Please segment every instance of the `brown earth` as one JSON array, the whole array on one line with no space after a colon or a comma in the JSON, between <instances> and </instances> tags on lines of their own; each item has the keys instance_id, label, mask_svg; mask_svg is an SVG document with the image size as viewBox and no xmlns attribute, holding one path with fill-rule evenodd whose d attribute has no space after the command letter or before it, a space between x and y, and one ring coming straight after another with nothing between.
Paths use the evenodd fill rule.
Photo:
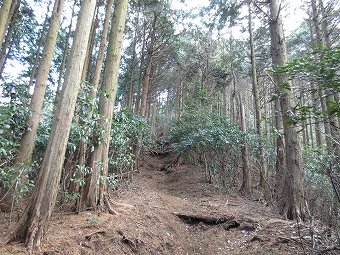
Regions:
<instances>
[{"instance_id":1,"label":"brown earth","mask_svg":"<svg viewBox=\"0 0 340 255\"><path fill-rule=\"evenodd\" d=\"M266 255L287 254L311 254L310 246L309 229L283 219L271 208L254 201L248 200L237 195L229 195L222 192L212 184L207 183L204 177L204 171L198 167L185 165L171 168L170 171L162 171L169 157L146 156L140 163L140 173L135 174L132 182L112 193L112 201L116 201L115 208L117 215L100 212L82 212L78 214L64 213L55 213L53 217L49 231L43 243L41 254L68 254L72 255L81 254L118 254L154 254L189 255L200 254L204 255L221 254L262 254ZM24 247L17 242L10 245L0 246L0 255L11 254L26 254ZM1 215L0 224L1 234L5 234L8 230L8 215Z\"/></svg>"}]
</instances>

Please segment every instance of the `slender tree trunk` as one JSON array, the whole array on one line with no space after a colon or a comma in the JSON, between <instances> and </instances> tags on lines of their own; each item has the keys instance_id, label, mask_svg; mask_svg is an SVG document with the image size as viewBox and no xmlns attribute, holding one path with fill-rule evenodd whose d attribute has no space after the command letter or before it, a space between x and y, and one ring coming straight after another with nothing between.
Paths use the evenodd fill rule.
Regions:
<instances>
[{"instance_id":1,"label":"slender tree trunk","mask_svg":"<svg viewBox=\"0 0 340 255\"><path fill-rule=\"evenodd\" d=\"M5 28L6 26L7 31L2 38L0 42L1 49L0 68L0 78L1 78L5 65L8 56L10 52L13 45L13 40L11 40L12 38L16 21L16 18L19 12L20 2L19 0L11 0L12 3L10 7L10 11L8 16L7 19L7 24L4 24ZM2 21L2 10L0 10L0 22L3 22ZM3 37L5 37L5 41L3 43ZM5 8L5 5L1 6ZM3 24L1 23L0 28ZM6 38L5 35L6 34Z\"/></svg>"},{"instance_id":2,"label":"slender tree trunk","mask_svg":"<svg viewBox=\"0 0 340 255\"><path fill-rule=\"evenodd\" d=\"M36 82L35 88L32 96L30 106L30 110L31 114L28 119L27 122L28 129L24 133L22 137L16 160L16 164L23 164L27 163L31 161L36 139L37 131L39 125L40 117L42 113L42 107L46 90L47 81L49 73L55 47L60 24L60 18L63 10L64 0L56 0L53 9L49 31L47 35L47 39L43 55L38 72Z\"/></svg>"},{"instance_id":3,"label":"slender tree trunk","mask_svg":"<svg viewBox=\"0 0 340 255\"><path fill-rule=\"evenodd\" d=\"M319 0L320 9L322 16L321 28L322 27L324 41L327 48L331 48L332 44L330 38L330 34L328 22L328 15L324 6L323 0Z\"/></svg>"},{"instance_id":4,"label":"slender tree trunk","mask_svg":"<svg viewBox=\"0 0 340 255\"><path fill-rule=\"evenodd\" d=\"M242 167L243 173L243 177L241 189L241 192L245 194L249 195L252 193L251 180L251 176L249 164L249 156L247 143L245 137L243 140L242 155L242 159L243 163ZM240 122L240 126L241 130L245 135L247 131L246 129L245 116L245 115L243 102L241 94L239 92L239 102Z\"/></svg>"},{"instance_id":5,"label":"slender tree trunk","mask_svg":"<svg viewBox=\"0 0 340 255\"><path fill-rule=\"evenodd\" d=\"M62 84L65 66L66 64L69 51L69 41L71 36L73 23L73 19L75 11L75 7L77 3L77 0L74 0L73 6L72 8L71 19L70 23L68 27L68 30L63 49L63 56L62 61L60 66L59 71L58 83L56 91L56 96L54 101L54 105L56 106L58 102L60 94L60 92L62 88Z\"/></svg>"},{"instance_id":6,"label":"slender tree trunk","mask_svg":"<svg viewBox=\"0 0 340 255\"><path fill-rule=\"evenodd\" d=\"M289 219L295 219L304 220L305 216L305 199L303 179L303 171L300 144L296 127L291 125L286 124L284 127L284 135L286 147L286 160L285 185L279 206L280 213ZM284 65L287 61L287 55L282 23L280 5L279 0L270 0L270 25L271 41L272 61L274 66L279 65ZM286 123L290 118L289 113L293 111L291 99L292 97L292 92L289 88L284 91L285 95L281 95L280 100L283 122ZM274 78L277 85L286 84L291 87L290 81L289 81L287 76L283 74L275 74Z\"/></svg>"},{"instance_id":7,"label":"slender tree trunk","mask_svg":"<svg viewBox=\"0 0 340 255\"><path fill-rule=\"evenodd\" d=\"M133 103L134 87L134 78L136 62L136 48L138 37L138 30L136 29L134 34L134 38L132 44L132 54L129 67L129 86L127 92L127 106L129 109L133 109L132 107ZM139 11L135 20L135 26L138 27L139 23Z\"/></svg>"},{"instance_id":8,"label":"slender tree trunk","mask_svg":"<svg viewBox=\"0 0 340 255\"><path fill-rule=\"evenodd\" d=\"M257 133L259 137L259 146L260 168L260 186L264 189L266 193L271 191L267 190L266 191L267 184L266 184L268 177L268 173L266 161L264 155L262 135L261 120L261 116L260 103L258 88L257 78L256 57L253 35L251 11L251 8L250 1L248 5L249 11L249 28L250 40L251 56L252 76L253 98L254 96L256 127Z\"/></svg>"},{"instance_id":9,"label":"slender tree trunk","mask_svg":"<svg viewBox=\"0 0 340 255\"><path fill-rule=\"evenodd\" d=\"M88 179L89 185L87 185L88 189L84 193L84 201L87 206L95 208L104 202L104 197L107 191L107 187L106 178L108 174L108 159L111 126L117 87L121 51L127 10L128 0L115 0L115 10L110 35L109 46L106 61L103 81L102 94L100 98L99 113L101 117L98 124L102 129L104 133L103 141L95 147L93 155L93 162L101 162L101 168L97 165L92 165L92 170L90 178Z\"/></svg>"},{"instance_id":10,"label":"slender tree trunk","mask_svg":"<svg viewBox=\"0 0 340 255\"><path fill-rule=\"evenodd\" d=\"M180 80L179 84L177 88L177 102L176 117L178 121L182 114L183 104L183 71L181 67L180 72Z\"/></svg>"},{"instance_id":11,"label":"slender tree trunk","mask_svg":"<svg viewBox=\"0 0 340 255\"><path fill-rule=\"evenodd\" d=\"M73 118L76 101L80 86L80 82L87 46L91 25L88 21L93 19L96 0L89 0L82 2L73 44L71 52L71 56L66 75L62 93L54 119L50 137L40 171L39 176L30 200L23 214L19 220L13 232L10 233L5 241L9 242L15 240L24 240L27 246L30 251L40 249L41 241L47 230L48 223L56 201L65 154L72 118Z\"/></svg>"},{"instance_id":12,"label":"slender tree trunk","mask_svg":"<svg viewBox=\"0 0 340 255\"><path fill-rule=\"evenodd\" d=\"M44 40L46 33L47 26L49 22L49 18L48 15L50 10L49 8L51 4L51 0L49 3L49 6L46 13L44 22L40 33L40 37L37 41L37 48L33 66L32 68L32 72L31 73L28 87L31 88L33 85L34 81L36 77L36 73L38 68L41 56L41 52L42 44Z\"/></svg>"},{"instance_id":13,"label":"slender tree trunk","mask_svg":"<svg viewBox=\"0 0 340 255\"><path fill-rule=\"evenodd\" d=\"M143 81L143 86L141 98L141 103L140 114L142 117L146 117L147 109L147 104L149 92L150 84L154 58L154 50L155 42L156 24L158 17L155 13L154 17L151 30L151 39L150 46L148 50L147 62L147 66L144 74Z\"/></svg>"},{"instance_id":14,"label":"slender tree trunk","mask_svg":"<svg viewBox=\"0 0 340 255\"><path fill-rule=\"evenodd\" d=\"M135 113L139 113L140 111L140 106L142 90L142 85L141 87L143 76L143 66L145 58L145 50L147 42L146 41L146 23L144 20L143 29L143 39L141 53L140 59L139 76L137 89L137 93L135 103L135 109L134 107Z\"/></svg>"},{"instance_id":15,"label":"slender tree trunk","mask_svg":"<svg viewBox=\"0 0 340 255\"><path fill-rule=\"evenodd\" d=\"M98 18L99 10L99 6L97 6L96 9L96 13L94 18L93 18L90 35L87 51L82 76L82 81L88 81L90 80L90 76L91 66L92 56L94 45L96 33L96 30L99 22Z\"/></svg>"},{"instance_id":16,"label":"slender tree trunk","mask_svg":"<svg viewBox=\"0 0 340 255\"><path fill-rule=\"evenodd\" d=\"M111 15L111 11L113 6L114 0L108 0L106 9L104 22L102 34L100 43L99 48L95 69L92 81L96 89L93 91L97 91L97 89L99 84L102 68L102 67L104 60L106 47L107 39L110 25ZM92 94L91 96L96 97L96 94Z\"/></svg>"},{"instance_id":17,"label":"slender tree trunk","mask_svg":"<svg viewBox=\"0 0 340 255\"><path fill-rule=\"evenodd\" d=\"M326 141L327 147L329 151L333 151L339 155L340 153L340 147L337 142L333 141L338 139L338 121L336 116L330 116L328 120L325 116L323 120L325 128ZM318 49L320 50L318 58L323 59L323 55L322 50L325 48L326 40L325 34L327 34L327 31L322 31L322 23L320 20L320 11L316 3L316 0L312 0L313 20L314 25L316 33L317 43ZM322 111L325 113L330 112L332 102L336 102L334 95L329 94L329 92L325 91L320 84L318 91L320 99ZM323 4L321 0L321 2L323 8Z\"/></svg>"},{"instance_id":18,"label":"slender tree trunk","mask_svg":"<svg viewBox=\"0 0 340 255\"><path fill-rule=\"evenodd\" d=\"M4 69L8 54L9 51L10 53L10 48L12 47L9 47L11 42L14 26L14 23L11 23L8 29L5 40L2 45L0 59L0 78L2 75L2 73Z\"/></svg>"}]
</instances>

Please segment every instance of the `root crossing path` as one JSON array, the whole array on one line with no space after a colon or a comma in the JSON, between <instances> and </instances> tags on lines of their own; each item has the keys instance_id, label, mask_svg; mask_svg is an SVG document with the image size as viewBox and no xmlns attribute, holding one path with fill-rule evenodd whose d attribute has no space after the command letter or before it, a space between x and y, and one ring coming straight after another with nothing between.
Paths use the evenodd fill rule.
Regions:
<instances>
[{"instance_id":1,"label":"root crossing path","mask_svg":"<svg viewBox=\"0 0 340 255\"><path fill-rule=\"evenodd\" d=\"M257 202L245 199L236 195L229 195L222 192L212 184L206 182L203 169L197 167L185 165L175 166L169 169L165 167L173 155L145 156L140 162L140 173L135 174L131 183L120 188L110 195L117 213L116 215L100 212L83 212L75 214L56 213L53 218L49 232L42 247L44 254L154 254L189 255L200 254L204 255L223 254L303 254L306 245L301 242L301 236L308 235L306 230L298 230L293 222L289 222L282 219L268 207L263 206ZM0 247L0 254L25 254L24 250L19 244L15 245Z\"/></svg>"}]
</instances>

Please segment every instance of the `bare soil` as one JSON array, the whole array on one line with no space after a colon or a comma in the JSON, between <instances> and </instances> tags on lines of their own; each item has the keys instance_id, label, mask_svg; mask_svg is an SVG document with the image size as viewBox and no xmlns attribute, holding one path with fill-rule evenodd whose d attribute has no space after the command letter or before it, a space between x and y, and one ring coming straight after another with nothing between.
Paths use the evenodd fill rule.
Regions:
<instances>
[{"instance_id":1,"label":"bare soil","mask_svg":"<svg viewBox=\"0 0 340 255\"><path fill-rule=\"evenodd\" d=\"M204 255L217 254L262 254L266 255L277 254L311 254L310 242L308 229L298 225L294 222L284 220L271 208L254 201L235 195L225 194L212 184L207 183L204 176L204 171L199 167L184 165L174 167L165 171L163 166L168 164L169 157L153 156L145 156L140 163L140 173L135 174L131 183L120 188L111 194L111 200L115 202L115 208L117 215L101 212L59 213L54 214L46 237L43 242L41 254L68 254L72 255L103 254L154 254L189 255L200 254ZM13 244L0 246L0 255L11 254L26 254L25 248L18 242ZM8 214L2 214L0 220L1 234L5 234L13 226L8 226Z\"/></svg>"}]
</instances>

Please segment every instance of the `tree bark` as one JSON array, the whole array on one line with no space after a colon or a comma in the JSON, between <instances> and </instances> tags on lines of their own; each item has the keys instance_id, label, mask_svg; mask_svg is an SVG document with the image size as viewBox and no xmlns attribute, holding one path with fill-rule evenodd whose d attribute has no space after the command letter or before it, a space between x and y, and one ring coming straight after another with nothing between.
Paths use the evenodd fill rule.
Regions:
<instances>
[{"instance_id":1,"label":"tree bark","mask_svg":"<svg viewBox=\"0 0 340 255\"><path fill-rule=\"evenodd\" d=\"M243 138L242 156L243 166L242 164L243 177L241 189L241 192L245 194L249 195L252 193L251 180L251 176L249 164L249 157L248 148L246 140L246 138ZM245 115L243 102L241 94L239 92L239 104L240 122L240 126L241 130L244 134L245 135L247 131L246 126L245 119Z\"/></svg>"},{"instance_id":2,"label":"tree bark","mask_svg":"<svg viewBox=\"0 0 340 255\"><path fill-rule=\"evenodd\" d=\"M132 48L132 54L129 67L129 86L127 91L127 95L126 104L128 108L132 110L133 108L133 97L135 88L134 83L135 83L134 80L136 56L136 47L138 39L138 30L136 29L135 31L133 40L131 48ZM139 25L139 11L135 19L135 26L138 27Z\"/></svg>"},{"instance_id":3,"label":"tree bark","mask_svg":"<svg viewBox=\"0 0 340 255\"><path fill-rule=\"evenodd\" d=\"M49 22L49 18L48 15L50 11L49 7L50 7L51 3L51 1L49 2L49 6L48 8L46 13L44 22L40 32L40 37L37 41L37 48L35 57L30 78L28 87L30 88L33 86L34 80L36 77L36 73L39 66L39 61L41 57L41 50L43 41L46 34L46 29Z\"/></svg>"},{"instance_id":4,"label":"tree bark","mask_svg":"<svg viewBox=\"0 0 340 255\"><path fill-rule=\"evenodd\" d=\"M256 58L253 35L251 7L250 1L248 5L249 11L249 28L250 42L251 56L252 76L253 98L254 96L255 112L256 128L259 139L259 145L258 143L259 148L260 168L260 186L267 192L271 192L268 190L266 190L266 184L268 176L267 164L265 159L264 154L262 138L261 118L260 101L259 97L257 77Z\"/></svg>"},{"instance_id":5,"label":"tree bark","mask_svg":"<svg viewBox=\"0 0 340 255\"><path fill-rule=\"evenodd\" d=\"M72 9L71 19L70 23L68 27L68 31L65 42L63 50L63 56L61 64L59 69L58 86L57 84L56 94L54 102L55 107L57 105L62 87L62 83L64 72L65 67L67 60L69 49L69 42L71 35L73 23L73 19L75 11L75 7L77 2L77 0L74 0L73 6Z\"/></svg>"},{"instance_id":6,"label":"tree bark","mask_svg":"<svg viewBox=\"0 0 340 255\"><path fill-rule=\"evenodd\" d=\"M147 109L147 100L148 98L151 79L152 70L153 66L155 41L156 39L156 25L158 17L158 15L154 13L154 18L152 23L150 45L148 48L147 60L147 64L143 79L143 85L141 99L140 114L142 117L146 117Z\"/></svg>"},{"instance_id":7,"label":"tree bark","mask_svg":"<svg viewBox=\"0 0 340 255\"><path fill-rule=\"evenodd\" d=\"M340 154L340 146L334 140L338 140L338 121L336 116L330 116L327 119L324 115L323 119L325 130L327 149L334 152L338 155ZM327 39L324 35L328 32L322 30L322 23L320 20L320 11L316 3L316 0L312 0L313 22L316 32L317 46L320 51L316 58L323 59L323 55L322 50L327 46ZM336 102L334 95L331 94L322 88L322 84L319 84L318 92L321 104L322 112L326 113L330 112L331 106L331 102ZM321 0L322 7L323 9L323 4ZM330 41L328 43L330 46Z\"/></svg>"},{"instance_id":8,"label":"tree bark","mask_svg":"<svg viewBox=\"0 0 340 255\"><path fill-rule=\"evenodd\" d=\"M39 68L37 75L35 88L33 94L31 98L31 102L29 108L31 113L27 121L28 128L24 133L22 137L19 149L17 155L16 160L16 164L25 164L31 161L36 139L37 131L39 125L40 117L42 113L42 107L45 95L48 77L51 65L56 42L60 24L60 19L62 12L64 4L64 0L56 0L53 9L49 31L47 35L47 39L42 59Z\"/></svg>"},{"instance_id":9,"label":"tree bark","mask_svg":"<svg viewBox=\"0 0 340 255\"><path fill-rule=\"evenodd\" d=\"M4 24L7 30L7 33L4 34L4 38L6 34L6 36L5 40L3 43L3 37L0 42L1 48L0 69L0 78L1 78L5 65L8 56L10 52L14 42L11 40L13 35L13 31L15 27L15 24L16 18L18 14L20 5L20 1L18 0L14 0L11 5L9 14L7 18L7 24ZM0 9L0 11L0 21L2 13Z\"/></svg>"},{"instance_id":10,"label":"tree bark","mask_svg":"<svg viewBox=\"0 0 340 255\"><path fill-rule=\"evenodd\" d=\"M115 0L115 10L110 35L108 52L105 64L105 68L103 80L102 93L100 98L99 111L101 118L99 121L98 126L102 129L104 134L101 143L96 145L94 149L91 169L92 169L91 175L88 179L88 190L84 190L83 204L89 207L95 208L104 202L104 197L107 191L107 187L106 178L108 174L108 168L109 160L108 156L109 150L111 125L117 88L121 51L124 32L128 1L129 0ZM102 162L100 167L96 162Z\"/></svg>"},{"instance_id":11,"label":"tree bark","mask_svg":"<svg viewBox=\"0 0 340 255\"><path fill-rule=\"evenodd\" d=\"M93 19L96 0L88 0L82 2L72 48L70 62L68 66L62 93L60 99L55 115L51 133L37 182L33 191L32 196L23 214L19 220L13 232L10 233L5 241L24 240L29 250L32 251L40 248L41 241L46 232L50 217L54 208L59 187L60 180L71 123L74 113L76 101L80 86L80 82L87 46L91 25L88 21Z\"/></svg>"},{"instance_id":12,"label":"tree bark","mask_svg":"<svg viewBox=\"0 0 340 255\"><path fill-rule=\"evenodd\" d=\"M4 69L8 54L10 51L12 38L14 26L12 25L15 23L11 23L8 29L5 40L2 45L0 59L0 78L2 75L2 73Z\"/></svg>"},{"instance_id":13,"label":"tree bark","mask_svg":"<svg viewBox=\"0 0 340 255\"><path fill-rule=\"evenodd\" d=\"M10 0L4 0L0 10L0 45L1 45L4 39L7 28L9 24L10 16L11 6L14 1Z\"/></svg>"},{"instance_id":14,"label":"tree bark","mask_svg":"<svg viewBox=\"0 0 340 255\"><path fill-rule=\"evenodd\" d=\"M143 35L142 46L140 56L139 76L138 81L137 90L137 94L135 100L135 104L134 111L136 114L140 112L140 105L142 90L142 85L141 87L143 76L143 67L145 59L145 50L147 42L146 33L146 22L144 19L143 26Z\"/></svg>"},{"instance_id":15,"label":"tree bark","mask_svg":"<svg viewBox=\"0 0 340 255\"><path fill-rule=\"evenodd\" d=\"M99 50L93 76L91 80L93 86L90 97L92 98L96 98L103 64L105 54L107 39L110 23L111 17L111 13L113 5L114 0L108 0L107 3L103 27L99 48ZM79 156L78 161L78 165L82 166L86 164L86 160L85 156L88 148L88 144L84 141L80 141L78 147ZM72 182L69 188L69 192L78 192L80 187L78 183ZM92 119L93 113L93 108L91 108L87 115L87 119ZM74 178L80 178L81 176L77 174Z\"/></svg>"},{"instance_id":16,"label":"tree bark","mask_svg":"<svg viewBox=\"0 0 340 255\"><path fill-rule=\"evenodd\" d=\"M291 84L286 75L276 73L274 77L277 86L284 85L289 88L284 90L280 97L280 102L282 114L284 124L284 136L286 148L285 154L286 154L285 184L282 196L280 200L279 209L280 213L289 219L305 220L305 199L303 179L303 171L300 144L296 127L292 125L288 125L287 122L290 118L290 114L293 110L292 95ZM281 16L281 10L279 0L270 0L270 23L271 45L272 62L274 66L282 65L287 62L287 58L286 47Z\"/></svg>"},{"instance_id":17,"label":"tree bark","mask_svg":"<svg viewBox=\"0 0 340 255\"><path fill-rule=\"evenodd\" d=\"M95 41L96 31L99 22L98 18L99 12L99 7L97 4L95 15L93 19L91 29L88 46L85 61L82 76L82 81L89 81L90 79L92 56Z\"/></svg>"}]
</instances>

